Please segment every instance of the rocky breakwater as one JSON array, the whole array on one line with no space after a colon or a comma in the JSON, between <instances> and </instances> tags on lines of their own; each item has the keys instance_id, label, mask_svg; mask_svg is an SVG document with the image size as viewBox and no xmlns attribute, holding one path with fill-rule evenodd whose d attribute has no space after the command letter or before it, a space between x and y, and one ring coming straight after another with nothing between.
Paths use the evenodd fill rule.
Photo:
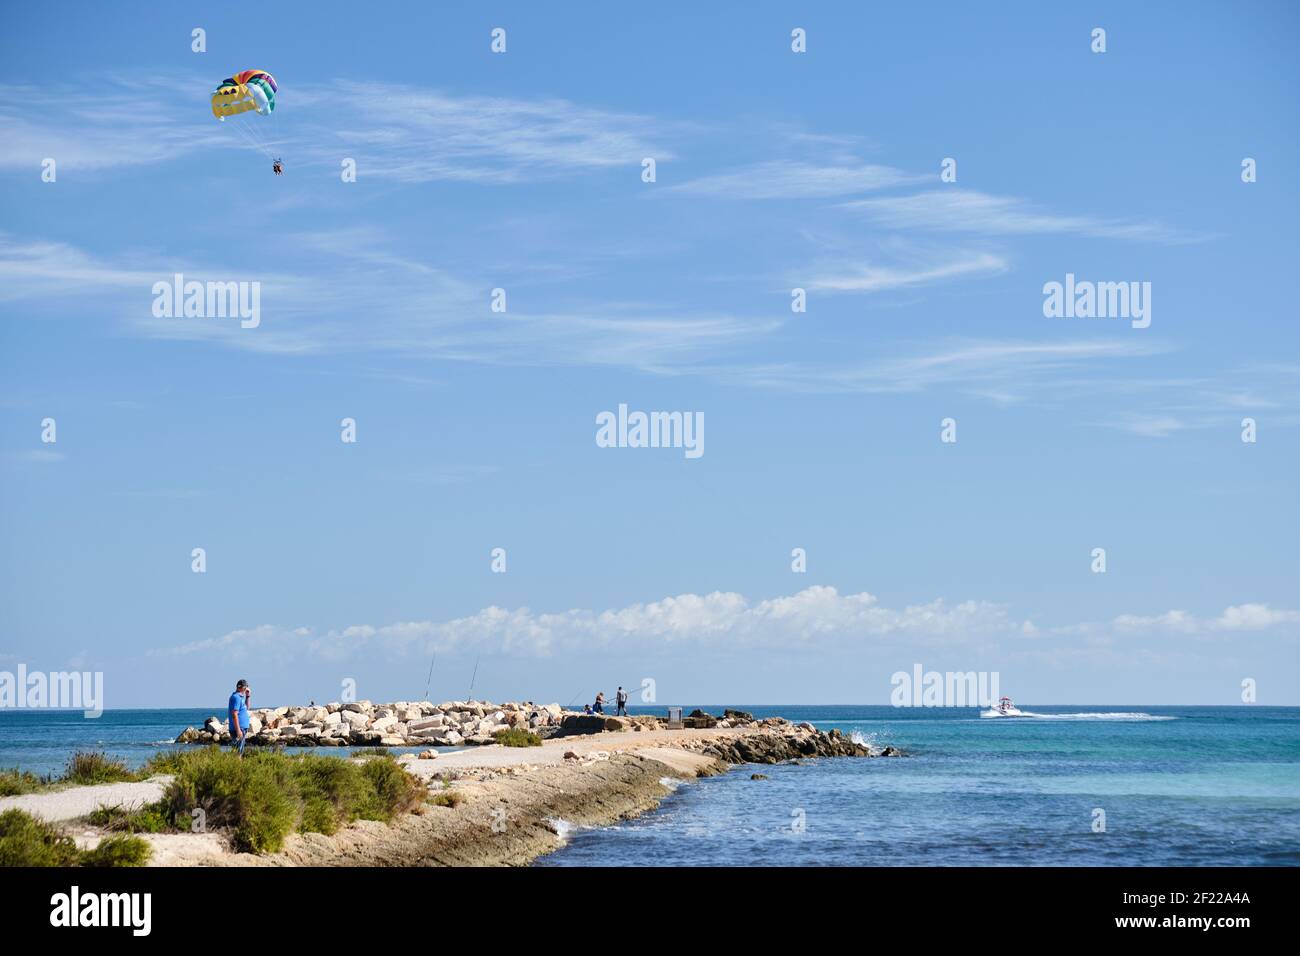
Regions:
<instances>
[{"instance_id":1,"label":"rocky breakwater","mask_svg":"<svg viewBox=\"0 0 1300 956\"><path fill-rule=\"evenodd\" d=\"M773 764L794 761L804 758L835 757L878 757L901 756L900 752L891 746L876 748L847 736L837 729L822 732L806 721L796 724L779 717L753 722L756 732L710 740L697 740L686 743L684 748L732 764Z\"/></svg>"},{"instance_id":2,"label":"rocky breakwater","mask_svg":"<svg viewBox=\"0 0 1300 956\"><path fill-rule=\"evenodd\" d=\"M795 723L780 717L757 719L748 713L729 709L720 717L697 710L683 720L684 729L737 732L716 734L709 737L685 737L674 742L674 746L704 755L727 764L755 763L772 764L818 757L874 757L903 755L893 747L874 748L837 730L821 731L809 722ZM561 721L560 736L606 732L654 730L662 729L665 723L657 717L609 717L583 714L565 716Z\"/></svg>"},{"instance_id":3,"label":"rocky breakwater","mask_svg":"<svg viewBox=\"0 0 1300 956\"><path fill-rule=\"evenodd\" d=\"M299 707L251 709L248 744L290 746L452 746L493 744L498 733L516 728L533 731L544 737L558 733L562 722L569 715L557 704L538 705L528 702L493 703L484 701L452 701L435 704L428 701L381 704L363 701ZM177 736L176 743L227 744L231 740L227 723L216 716L208 717L202 728L188 727Z\"/></svg>"}]
</instances>

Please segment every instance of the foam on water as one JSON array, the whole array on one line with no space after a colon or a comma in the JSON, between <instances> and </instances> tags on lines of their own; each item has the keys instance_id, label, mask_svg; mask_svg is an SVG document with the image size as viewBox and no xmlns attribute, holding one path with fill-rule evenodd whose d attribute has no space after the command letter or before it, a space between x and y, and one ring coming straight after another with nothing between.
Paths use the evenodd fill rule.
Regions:
<instances>
[{"instance_id":1,"label":"foam on water","mask_svg":"<svg viewBox=\"0 0 1300 956\"><path fill-rule=\"evenodd\" d=\"M1086 712L1055 714L1045 714L1027 711L1022 711L1018 717L1007 718L988 712L981 713L981 717L1013 720L1027 718L1046 720L1120 720L1153 721L1176 720L1175 716L1153 715L1141 712Z\"/></svg>"},{"instance_id":2,"label":"foam on water","mask_svg":"<svg viewBox=\"0 0 1300 956\"><path fill-rule=\"evenodd\" d=\"M547 818L547 822L552 827L556 835L558 845L562 846L567 844L572 834L582 828L577 825L558 817Z\"/></svg>"}]
</instances>

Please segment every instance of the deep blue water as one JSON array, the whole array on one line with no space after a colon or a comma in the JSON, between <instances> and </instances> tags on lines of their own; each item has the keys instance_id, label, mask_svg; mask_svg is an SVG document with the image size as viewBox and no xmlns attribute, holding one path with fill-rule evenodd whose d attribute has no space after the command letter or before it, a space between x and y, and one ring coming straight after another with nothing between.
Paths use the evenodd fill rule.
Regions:
<instances>
[{"instance_id":1,"label":"deep blue water","mask_svg":"<svg viewBox=\"0 0 1300 956\"><path fill-rule=\"evenodd\" d=\"M759 716L778 715L860 735L876 745L893 744L911 756L895 759L811 761L801 766L735 768L730 774L681 784L658 811L613 827L574 830L566 846L538 863L542 865L1069 865L1300 865L1300 708L1101 706L1019 706L1042 716L1024 719L980 719L974 710L848 706L738 706ZM40 773L58 773L75 749L101 749L138 764L165 747L184 726L201 725L210 709L109 711L90 721L77 712L0 710L0 767L17 766ZM1105 810L1105 833L1093 833L1094 808ZM769 775L765 782L748 779L753 770ZM721 705L701 705L720 714Z\"/></svg>"},{"instance_id":2,"label":"deep blue water","mask_svg":"<svg viewBox=\"0 0 1300 956\"><path fill-rule=\"evenodd\" d=\"M553 866L626 865L1300 865L1300 708L1018 705L1042 717L1022 719L982 719L972 710L842 706L739 707L760 716L774 714L859 734L876 744L893 744L911 755L897 759L812 761L802 766L750 767L680 785L659 811L612 827L572 831L567 846L538 863ZM1105 812L1105 833L1092 832L1095 808ZM765 782L748 779L755 770L770 776Z\"/></svg>"}]
</instances>

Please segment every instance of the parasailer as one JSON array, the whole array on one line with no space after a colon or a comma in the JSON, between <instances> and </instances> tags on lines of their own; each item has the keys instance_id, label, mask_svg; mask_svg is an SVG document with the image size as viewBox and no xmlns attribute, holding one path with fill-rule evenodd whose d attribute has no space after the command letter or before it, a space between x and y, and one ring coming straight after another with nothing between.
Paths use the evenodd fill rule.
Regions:
<instances>
[{"instance_id":1,"label":"parasailer","mask_svg":"<svg viewBox=\"0 0 1300 956\"><path fill-rule=\"evenodd\" d=\"M277 176L283 173L282 161L272 155L270 143L266 140L265 119L275 112L278 84L274 77L266 71L253 69L239 72L221 81L211 96L211 112L223 124L230 118L231 124L248 143L273 160L273 170Z\"/></svg>"}]
</instances>

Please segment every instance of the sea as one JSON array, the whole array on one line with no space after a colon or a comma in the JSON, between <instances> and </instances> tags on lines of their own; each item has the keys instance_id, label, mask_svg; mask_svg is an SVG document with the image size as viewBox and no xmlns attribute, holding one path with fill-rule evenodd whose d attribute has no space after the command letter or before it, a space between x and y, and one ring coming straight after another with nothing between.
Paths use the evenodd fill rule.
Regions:
<instances>
[{"instance_id":1,"label":"sea","mask_svg":"<svg viewBox=\"0 0 1300 956\"><path fill-rule=\"evenodd\" d=\"M664 781L674 788L658 810L612 826L586 828L555 820L565 843L536 866L742 866L869 865L873 866L1300 865L1300 708L1173 706L1018 705L1027 717L982 719L977 709L836 705L688 704L718 715L727 707L841 730L874 747L893 746L907 755L899 758L811 760L798 764L736 767L728 774L688 782ZM201 724L211 710L114 710L87 720L78 712L0 710L0 765L57 775L75 750L99 749L137 765L170 743L183 727ZM631 707L632 713L665 713L658 707Z\"/></svg>"}]
</instances>

